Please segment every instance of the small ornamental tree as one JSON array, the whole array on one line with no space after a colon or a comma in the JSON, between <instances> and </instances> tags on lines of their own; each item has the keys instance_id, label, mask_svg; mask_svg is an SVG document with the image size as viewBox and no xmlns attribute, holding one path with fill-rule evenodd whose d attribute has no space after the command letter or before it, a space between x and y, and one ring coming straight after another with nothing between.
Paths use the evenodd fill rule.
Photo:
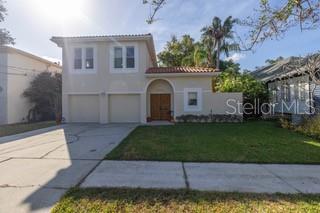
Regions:
<instances>
[{"instance_id":1,"label":"small ornamental tree","mask_svg":"<svg viewBox=\"0 0 320 213\"><path fill-rule=\"evenodd\" d=\"M28 121L38 121L51 120L61 117L61 110L62 82L61 74L59 73L42 72L35 77L31 82L29 87L24 91L23 96L26 97L33 106L29 111L27 117Z\"/></svg>"}]
</instances>

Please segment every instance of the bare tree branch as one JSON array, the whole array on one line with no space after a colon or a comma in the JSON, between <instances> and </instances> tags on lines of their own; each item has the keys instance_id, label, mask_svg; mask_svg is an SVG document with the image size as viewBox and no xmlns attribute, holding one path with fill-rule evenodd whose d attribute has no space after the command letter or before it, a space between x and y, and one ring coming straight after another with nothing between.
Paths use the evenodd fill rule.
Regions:
<instances>
[{"instance_id":1,"label":"bare tree branch","mask_svg":"<svg viewBox=\"0 0 320 213\"><path fill-rule=\"evenodd\" d=\"M299 26L301 31L307 30L311 30L319 27L320 23L320 0L286 0L283 4L279 6L279 1L271 5L270 0L260 0L260 8L256 11L256 15L253 17L247 17L247 19L241 21L239 24L250 28L249 35L246 44L243 48L245 50L251 50L259 43L261 43L268 39L278 39L282 37L288 30L294 27Z\"/></svg>"},{"instance_id":2,"label":"bare tree branch","mask_svg":"<svg viewBox=\"0 0 320 213\"><path fill-rule=\"evenodd\" d=\"M143 4L150 4L151 10L150 14L148 19L146 20L148 24L150 24L154 23L157 19L155 17L157 13L163 6L166 2L166 0L143 0Z\"/></svg>"}]
</instances>

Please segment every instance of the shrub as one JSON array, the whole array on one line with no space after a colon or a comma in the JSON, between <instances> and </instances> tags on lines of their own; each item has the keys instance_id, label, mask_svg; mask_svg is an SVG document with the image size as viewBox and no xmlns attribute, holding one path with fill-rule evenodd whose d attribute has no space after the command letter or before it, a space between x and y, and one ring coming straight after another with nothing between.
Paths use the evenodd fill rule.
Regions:
<instances>
[{"instance_id":1,"label":"shrub","mask_svg":"<svg viewBox=\"0 0 320 213\"><path fill-rule=\"evenodd\" d=\"M309 136L319 139L320 139L320 115L316 115L318 116L310 117L305 117L303 122L299 125L293 125L289 118L280 118L279 121L281 127L283 128L290 129L303 134Z\"/></svg>"},{"instance_id":2,"label":"shrub","mask_svg":"<svg viewBox=\"0 0 320 213\"><path fill-rule=\"evenodd\" d=\"M303 123L299 126L295 128L296 130L297 131L313 137L320 139L320 115L318 115L312 118L306 119L305 119Z\"/></svg>"},{"instance_id":3,"label":"shrub","mask_svg":"<svg viewBox=\"0 0 320 213\"><path fill-rule=\"evenodd\" d=\"M186 122L184 123L191 122L200 122L204 123L213 122L242 122L242 116L238 115L220 115L216 114L204 115L194 115L189 114L185 115L177 116L176 119L177 122Z\"/></svg>"},{"instance_id":4,"label":"shrub","mask_svg":"<svg viewBox=\"0 0 320 213\"><path fill-rule=\"evenodd\" d=\"M289 129L293 129L294 128L290 120L291 119L289 119L285 117L281 117L279 120L280 126L283 128Z\"/></svg>"}]
</instances>

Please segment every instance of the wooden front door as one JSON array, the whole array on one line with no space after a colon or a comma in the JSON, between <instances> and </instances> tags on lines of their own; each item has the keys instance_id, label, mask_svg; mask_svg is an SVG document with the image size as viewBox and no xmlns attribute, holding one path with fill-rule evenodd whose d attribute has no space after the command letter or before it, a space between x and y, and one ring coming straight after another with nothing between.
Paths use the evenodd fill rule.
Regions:
<instances>
[{"instance_id":1,"label":"wooden front door","mask_svg":"<svg viewBox=\"0 0 320 213\"><path fill-rule=\"evenodd\" d=\"M171 120L171 95L169 94L151 94L150 103L151 101L151 119L154 120Z\"/></svg>"}]
</instances>

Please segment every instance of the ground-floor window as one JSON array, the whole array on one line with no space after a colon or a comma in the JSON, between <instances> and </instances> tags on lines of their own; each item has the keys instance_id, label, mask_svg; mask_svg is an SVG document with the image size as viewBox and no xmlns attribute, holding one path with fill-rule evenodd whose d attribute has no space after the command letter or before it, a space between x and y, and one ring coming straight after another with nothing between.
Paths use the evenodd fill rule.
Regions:
<instances>
[{"instance_id":1,"label":"ground-floor window","mask_svg":"<svg viewBox=\"0 0 320 213\"><path fill-rule=\"evenodd\" d=\"M309 85L307 83L300 81L298 84L298 98L302 101L306 100L307 92L306 94L307 89L305 88Z\"/></svg>"},{"instance_id":2,"label":"ground-floor window","mask_svg":"<svg viewBox=\"0 0 320 213\"><path fill-rule=\"evenodd\" d=\"M287 101L285 102L289 102L290 100L290 85L288 84L284 84L286 85L282 85L281 91L282 95L281 93L282 100Z\"/></svg>"},{"instance_id":3,"label":"ground-floor window","mask_svg":"<svg viewBox=\"0 0 320 213\"><path fill-rule=\"evenodd\" d=\"M202 109L202 92L201 88L185 88L184 91L184 111L201 111Z\"/></svg>"}]
</instances>

